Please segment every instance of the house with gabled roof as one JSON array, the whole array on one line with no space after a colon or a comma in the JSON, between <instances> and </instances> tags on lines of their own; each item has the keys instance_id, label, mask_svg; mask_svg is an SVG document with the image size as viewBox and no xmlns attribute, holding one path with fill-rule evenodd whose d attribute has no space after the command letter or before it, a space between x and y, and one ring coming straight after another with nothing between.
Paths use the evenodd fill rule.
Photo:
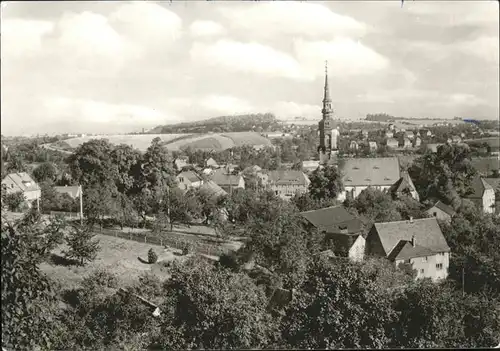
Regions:
<instances>
[{"instance_id":1,"label":"house with gabled roof","mask_svg":"<svg viewBox=\"0 0 500 351\"><path fill-rule=\"evenodd\" d=\"M417 278L430 278L434 281L444 279L448 276L450 249L442 232L436 218L425 218L423 219L412 219L404 221L377 223L373 225L366 238L365 255L370 256L386 257L397 266L401 264L408 264L417 272Z\"/></svg>"},{"instance_id":2,"label":"house with gabled roof","mask_svg":"<svg viewBox=\"0 0 500 351\"><path fill-rule=\"evenodd\" d=\"M319 231L325 234L325 239L327 243L332 244L334 256L347 257L356 261L362 260L364 256L365 246L365 240L363 236L364 227L362 221L351 214L341 205L337 205L321 209L302 212L301 215L306 221L306 227Z\"/></svg>"},{"instance_id":3,"label":"house with gabled roof","mask_svg":"<svg viewBox=\"0 0 500 351\"><path fill-rule=\"evenodd\" d=\"M368 144L370 151L376 151L377 149L377 143L374 141L369 141Z\"/></svg>"},{"instance_id":4,"label":"house with gabled roof","mask_svg":"<svg viewBox=\"0 0 500 351\"><path fill-rule=\"evenodd\" d=\"M58 193L67 195L73 199L79 198L82 194L83 195L81 186L77 185L78 186L54 186L55 191Z\"/></svg>"},{"instance_id":5,"label":"house with gabled roof","mask_svg":"<svg viewBox=\"0 0 500 351\"><path fill-rule=\"evenodd\" d=\"M30 207L32 201L36 200L37 204L41 197L41 189L38 184L34 181L28 173L24 172L20 172L16 173L11 173L5 176L1 183L5 189L7 194L11 194L19 192L22 192Z\"/></svg>"},{"instance_id":6,"label":"house with gabled roof","mask_svg":"<svg viewBox=\"0 0 500 351\"><path fill-rule=\"evenodd\" d=\"M433 217L439 220L450 222L453 216L454 216L456 212L449 206L440 201L437 201L434 205L425 211L430 217Z\"/></svg>"},{"instance_id":7,"label":"house with gabled roof","mask_svg":"<svg viewBox=\"0 0 500 351\"><path fill-rule=\"evenodd\" d=\"M185 171L179 173L176 178L178 183L178 187L183 190L187 190L191 188L198 188L203 184L203 180L196 172L192 171Z\"/></svg>"},{"instance_id":8,"label":"house with gabled roof","mask_svg":"<svg viewBox=\"0 0 500 351\"><path fill-rule=\"evenodd\" d=\"M392 130L389 130L385 131L385 136L388 140L389 139L394 137L394 134Z\"/></svg>"},{"instance_id":9,"label":"house with gabled roof","mask_svg":"<svg viewBox=\"0 0 500 351\"><path fill-rule=\"evenodd\" d=\"M403 135L405 136L403 137L410 139L408 140L413 140L415 136L414 132L412 131L405 131Z\"/></svg>"},{"instance_id":10,"label":"house with gabled roof","mask_svg":"<svg viewBox=\"0 0 500 351\"><path fill-rule=\"evenodd\" d=\"M499 193L500 191L500 178L484 178L485 183L486 181L494 190L496 195L497 190ZM496 196L495 197L495 213L498 215L500 215L500 198Z\"/></svg>"},{"instance_id":11,"label":"house with gabled roof","mask_svg":"<svg viewBox=\"0 0 500 351\"><path fill-rule=\"evenodd\" d=\"M245 188L245 182L243 176L228 173L226 169L220 169L214 170L214 172L211 176L211 180L228 193L232 191L237 188Z\"/></svg>"},{"instance_id":12,"label":"house with gabled roof","mask_svg":"<svg viewBox=\"0 0 500 351\"><path fill-rule=\"evenodd\" d=\"M355 199L364 190L370 187L383 191L386 191L402 177L402 173L400 169L399 161L397 157L383 157L379 158L350 158L343 160L343 164L339 166L342 176L342 181L344 185L344 191L339 194L337 200L344 201L348 195Z\"/></svg>"},{"instance_id":13,"label":"house with gabled roof","mask_svg":"<svg viewBox=\"0 0 500 351\"><path fill-rule=\"evenodd\" d=\"M397 140L398 139L392 138L388 138L390 139L387 139L386 143L387 147L394 149L398 148L399 144Z\"/></svg>"},{"instance_id":14,"label":"house with gabled roof","mask_svg":"<svg viewBox=\"0 0 500 351\"><path fill-rule=\"evenodd\" d=\"M406 148L410 148L412 147L412 143L410 139L405 136L401 137L400 136L399 145L401 147Z\"/></svg>"},{"instance_id":15,"label":"house with gabled roof","mask_svg":"<svg viewBox=\"0 0 500 351\"><path fill-rule=\"evenodd\" d=\"M401 178L389 188L388 192L395 198L399 198L402 196L412 196L415 200L419 201L419 196L413 183L407 172L401 172Z\"/></svg>"},{"instance_id":16,"label":"house with gabled roof","mask_svg":"<svg viewBox=\"0 0 500 351\"><path fill-rule=\"evenodd\" d=\"M480 175L476 175L471 183L472 193L464 197L477 205L484 213L495 213L495 189L486 181Z\"/></svg>"},{"instance_id":17,"label":"house with gabled roof","mask_svg":"<svg viewBox=\"0 0 500 351\"><path fill-rule=\"evenodd\" d=\"M174 159L173 163L175 168L178 170L182 170L182 168L188 166L189 164L189 157L187 156L178 156L178 157Z\"/></svg>"},{"instance_id":18,"label":"house with gabled roof","mask_svg":"<svg viewBox=\"0 0 500 351\"><path fill-rule=\"evenodd\" d=\"M219 166L217 162L212 158L210 158L205 161L205 163L206 167L215 168L219 168Z\"/></svg>"},{"instance_id":19,"label":"house with gabled roof","mask_svg":"<svg viewBox=\"0 0 500 351\"><path fill-rule=\"evenodd\" d=\"M309 178L305 173L301 171L289 170L278 170L274 171L268 171L268 186L275 194L283 199L289 199L298 193L301 194L307 192L310 182Z\"/></svg>"}]
</instances>

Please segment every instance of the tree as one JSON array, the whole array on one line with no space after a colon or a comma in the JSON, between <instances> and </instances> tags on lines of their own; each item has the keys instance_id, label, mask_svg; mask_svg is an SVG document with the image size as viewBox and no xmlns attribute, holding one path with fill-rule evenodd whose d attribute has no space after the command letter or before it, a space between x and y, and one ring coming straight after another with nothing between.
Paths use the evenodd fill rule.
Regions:
<instances>
[{"instance_id":1,"label":"tree","mask_svg":"<svg viewBox=\"0 0 500 351\"><path fill-rule=\"evenodd\" d=\"M148 252L148 262L151 264L156 263L158 259L158 257L155 251L151 248Z\"/></svg>"},{"instance_id":2,"label":"tree","mask_svg":"<svg viewBox=\"0 0 500 351\"><path fill-rule=\"evenodd\" d=\"M438 148L437 153L428 152L415 160L408 171L422 200L439 198L451 204L456 197L463 197L471 192L471 183L476 173L470 161L470 153L467 146L455 145L443 145Z\"/></svg>"},{"instance_id":3,"label":"tree","mask_svg":"<svg viewBox=\"0 0 500 351\"><path fill-rule=\"evenodd\" d=\"M41 224L40 217L34 217L30 214L21 221L11 224L2 222L1 239L2 263L1 267L2 295L2 346L14 349L28 349L32 350L37 348L50 349L54 342L61 325L57 323L55 316L55 297L52 283L39 268L40 262L44 259L46 252L50 250L52 243L47 237L54 238L59 230L55 224L47 227Z\"/></svg>"},{"instance_id":4,"label":"tree","mask_svg":"<svg viewBox=\"0 0 500 351\"><path fill-rule=\"evenodd\" d=\"M66 257L70 259L74 259L80 266L84 265L86 261L89 262L93 261L96 257L98 252L100 249L99 242L93 239L95 235L92 232L90 227L85 227L74 225L71 229L66 239L66 243L69 248L63 252Z\"/></svg>"},{"instance_id":5,"label":"tree","mask_svg":"<svg viewBox=\"0 0 500 351\"><path fill-rule=\"evenodd\" d=\"M334 166L328 166L316 169L312 173L310 180L309 191L312 198L320 200L325 199L337 198L338 194L343 191L343 185L341 180L341 176L338 169Z\"/></svg>"},{"instance_id":6,"label":"tree","mask_svg":"<svg viewBox=\"0 0 500 351\"><path fill-rule=\"evenodd\" d=\"M124 194L128 194L130 190L134 187L134 183L139 176L141 155L139 151L125 144L121 144L114 148L111 153L111 158L112 162L117 168L117 175L116 184L118 192Z\"/></svg>"},{"instance_id":7,"label":"tree","mask_svg":"<svg viewBox=\"0 0 500 351\"><path fill-rule=\"evenodd\" d=\"M318 200L312 197L310 193L305 193L301 194L297 192L291 200L291 203L295 205L297 209L301 212L320 209L341 204L334 198L326 198Z\"/></svg>"},{"instance_id":8,"label":"tree","mask_svg":"<svg viewBox=\"0 0 500 351\"><path fill-rule=\"evenodd\" d=\"M41 182L49 181L53 182L57 179L58 173L57 169L53 163L49 162L45 162L33 170L33 175L35 179L38 183L43 183Z\"/></svg>"},{"instance_id":9,"label":"tree","mask_svg":"<svg viewBox=\"0 0 500 351\"><path fill-rule=\"evenodd\" d=\"M392 299L391 292L378 282L378 277L373 271L361 269L360 265L341 259L332 260L319 256L308 268L305 280L298 287L294 298L285 310L286 315L282 324L283 340L287 341L288 347L306 349L357 348L385 348L389 341L387 325L397 320L397 316L392 307Z\"/></svg>"},{"instance_id":10,"label":"tree","mask_svg":"<svg viewBox=\"0 0 500 351\"><path fill-rule=\"evenodd\" d=\"M115 189L114 187L108 187L104 185L94 184L91 186L86 188L83 194L83 210L86 216L87 221L89 225L93 225L99 222L102 227L103 216L115 214L117 209L116 202L117 201Z\"/></svg>"},{"instance_id":11,"label":"tree","mask_svg":"<svg viewBox=\"0 0 500 351\"><path fill-rule=\"evenodd\" d=\"M22 191L18 191L18 192L11 193L9 194L5 194L4 201L4 203L8 210L14 212L20 212L23 210L24 206L26 203L26 199L23 192Z\"/></svg>"},{"instance_id":12,"label":"tree","mask_svg":"<svg viewBox=\"0 0 500 351\"><path fill-rule=\"evenodd\" d=\"M162 320L161 331L154 341L158 348L166 349L259 349L271 344L277 331L277 325L273 318L266 311L267 299L263 291L255 285L251 279L244 273L234 273L229 270L218 268L203 261L190 260L184 265L174 265L171 278L167 281L164 289L166 298L162 308L166 315Z\"/></svg>"},{"instance_id":13,"label":"tree","mask_svg":"<svg viewBox=\"0 0 500 351\"><path fill-rule=\"evenodd\" d=\"M397 204L392 199L390 195L379 190L370 187L363 190L355 200L349 199L343 204L347 207L356 210L358 214L363 216L374 222L381 222L396 221L401 219L401 215L398 211Z\"/></svg>"}]
</instances>

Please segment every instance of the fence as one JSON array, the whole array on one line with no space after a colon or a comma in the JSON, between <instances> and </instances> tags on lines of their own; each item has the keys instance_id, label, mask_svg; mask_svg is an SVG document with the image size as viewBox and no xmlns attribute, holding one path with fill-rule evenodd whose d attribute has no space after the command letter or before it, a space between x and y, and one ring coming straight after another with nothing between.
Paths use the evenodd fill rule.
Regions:
<instances>
[{"instance_id":1,"label":"fence","mask_svg":"<svg viewBox=\"0 0 500 351\"><path fill-rule=\"evenodd\" d=\"M50 215L52 216L61 215L65 217L76 218L80 218L80 213L78 212L73 212L55 211L50 211Z\"/></svg>"},{"instance_id":2,"label":"fence","mask_svg":"<svg viewBox=\"0 0 500 351\"><path fill-rule=\"evenodd\" d=\"M149 232L125 232L118 230L100 228L96 228L96 232L104 235L111 236L143 243L156 245L166 247L166 246L181 250L188 246L189 246L192 251L212 256L220 256L224 254L228 254L231 250L226 248L211 244L202 243L195 239L185 238L181 238L177 235L173 235L168 232L163 232L160 234L156 234Z\"/></svg>"}]
</instances>

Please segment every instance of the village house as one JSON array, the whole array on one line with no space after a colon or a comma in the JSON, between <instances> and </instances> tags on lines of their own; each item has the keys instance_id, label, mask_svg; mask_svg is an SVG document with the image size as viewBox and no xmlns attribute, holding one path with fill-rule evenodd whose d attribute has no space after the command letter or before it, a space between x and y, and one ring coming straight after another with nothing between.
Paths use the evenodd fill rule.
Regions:
<instances>
[{"instance_id":1,"label":"village house","mask_svg":"<svg viewBox=\"0 0 500 351\"><path fill-rule=\"evenodd\" d=\"M19 192L22 192L27 202L27 203L31 208L31 203L36 200L37 202L37 208L39 205L39 201L41 197L41 190L38 184L25 172L21 172L19 173L13 173L9 174L3 179L1 183L5 188L7 194L11 194Z\"/></svg>"},{"instance_id":2,"label":"village house","mask_svg":"<svg viewBox=\"0 0 500 351\"><path fill-rule=\"evenodd\" d=\"M429 137L433 136L432 135L432 132L430 130L426 129L421 129L420 128L419 133L422 138Z\"/></svg>"},{"instance_id":3,"label":"village house","mask_svg":"<svg viewBox=\"0 0 500 351\"><path fill-rule=\"evenodd\" d=\"M389 123L388 125L388 129L392 131L394 131L395 127L396 126L392 123Z\"/></svg>"},{"instance_id":4,"label":"village house","mask_svg":"<svg viewBox=\"0 0 500 351\"><path fill-rule=\"evenodd\" d=\"M376 151L377 149L377 143L374 141L369 141L368 144L370 151Z\"/></svg>"},{"instance_id":5,"label":"village house","mask_svg":"<svg viewBox=\"0 0 500 351\"><path fill-rule=\"evenodd\" d=\"M189 157L187 156L180 156L176 158L175 158L173 162L174 166L177 170L181 170L184 166L185 167L189 165Z\"/></svg>"},{"instance_id":6,"label":"village house","mask_svg":"<svg viewBox=\"0 0 500 351\"><path fill-rule=\"evenodd\" d=\"M401 264L409 264L416 272L418 278L430 278L434 281L445 279L448 275L450 249L442 232L436 218L426 218L422 219L412 219L405 221L400 221L380 223L374 223L366 238L366 243L365 256L372 256L385 257L398 266Z\"/></svg>"},{"instance_id":7,"label":"village house","mask_svg":"<svg viewBox=\"0 0 500 351\"><path fill-rule=\"evenodd\" d=\"M306 160L308 161L303 161L302 165L302 169L306 172L310 172L316 170L319 166L319 161L317 160Z\"/></svg>"},{"instance_id":8,"label":"village house","mask_svg":"<svg viewBox=\"0 0 500 351\"><path fill-rule=\"evenodd\" d=\"M308 211L300 213L307 222L306 226L314 229L325 234L325 239L328 246L333 246L333 255L340 257L347 257L355 261L359 261L363 260L365 248L365 240L363 236L363 223L351 214L342 206L338 205L321 209Z\"/></svg>"},{"instance_id":9,"label":"village house","mask_svg":"<svg viewBox=\"0 0 500 351\"><path fill-rule=\"evenodd\" d=\"M413 146L416 147L420 147L421 145L422 140L421 139L418 135L414 140L414 142Z\"/></svg>"},{"instance_id":10,"label":"village house","mask_svg":"<svg viewBox=\"0 0 500 351\"><path fill-rule=\"evenodd\" d=\"M413 131L408 131L404 132L404 137L409 139L412 140L413 140L415 136Z\"/></svg>"},{"instance_id":11,"label":"village house","mask_svg":"<svg viewBox=\"0 0 500 351\"><path fill-rule=\"evenodd\" d=\"M412 143L410 139L406 137L401 137L400 139L399 146L405 148L410 148L412 147Z\"/></svg>"},{"instance_id":12,"label":"village house","mask_svg":"<svg viewBox=\"0 0 500 351\"><path fill-rule=\"evenodd\" d=\"M397 140L393 138L388 138L386 144L387 142L387 147L392 148L390 149L394 149L398 148L399 144Z\"/></svg>"},{"instance_id":13,"label":"village house","mask_svg":"<svg viewBox=\"0 0 500 351\"><path fill-rule=\"evenodd\" d=\"M464 197L477 205L484 213L495 213L495 191L493 187L481 177L478 174L472 181L471 185L472 189L472 193Z\"/></svg>"},{"instance_id":14,"label":"village house","mask_svg":"<svg viewBox=\"0 0 500 351\"><path fill-rule=\"evenodd\" d=\"M198 188L203 184L203 180L202 179L196 172L192 171L186 171L179 173L176 178L178 183L178 187L183 190L187 190L191 188Z\"/></svg>"},{"instance_id":15,"label":"village house","mask_svg":"<svg viewBox=\"0 0 500 351\"><path fill-rule=\"evenodd\" d=\"M208 158L210 159L207 159L205 163L206 167L212 168L216 169L220 167L219 166L217 162L212 158Z\"/></svg>"},{"instance_id":16,"label":"village house","mask_svg":"<svg viewBox=\"0 0 500 351\"><path fill-rule=\"evenodd\" d=\"M484 178L484 182L485 181L493 188L495 192L500 192L500 178ZM500 215L500 199L499 197L495 197L495 214Z\"/></svg>"},{"instance_id":17,"label":"village house","mask_svg":"<svg viewBox=\"0 0 500 351\"><path fill-rule=\"evenodd\" d=\"M339 167L342 174L342 179L344 186L344 191L339 194L337 200L344 201L348 195L355 199L364 190L370 187L383 191L388 190L405 175L400 170L399 161L397 157L386 157L382 158L351 158L343 160L343 164Z\"/></svg>"},{"instance_id":18,"label":"village house","mask_svg":"<svg viewBox=\"0 0 500 351\"><path fill-rule=\"evenodd\" d=\"M462 140L460 136L452 136L451 138L451 142L457 144L457 143L461 143Z\"/></svg>"},{"instance_id":19,"label":"village house","mask_svg":"<svg viewBox=\"0 0 500 351\"><path fill-rule=\"evenodd\" d=\"M362 138L366 138L364 139L368 138L369 132L366 130L362 130L361 133Z\"/></svg>"},{"instance_id":20,"label":"village house","mask_svg":"<svg viewBox=\"0 0 500 351\"><path fill-rule=\"evenodd\" d=\"M54 186L55 191L58 193L67 195L73 199L79 198L82 194L83 197L83 194L81 186L76 185L78 186Z\"/></svg>"},{"instance_id":21,"label":"village house","mask_svg":"<svg viewBox=\"0 0 500 351\"><path fill-rule=\"evenodd\" d=\"M392 195L394 199L400 198L402 196L410 196L419 202L419 196L413 183L410 177L407 172L401 172L401 178L389 188L388 192Z\"/></svg>"},{"instance_id":22,"label":"village house","mask_svg":"<svg viewBox=\"0 0 500 351\"><path fill-rule=\"evenodd\" d=\"M352 140L349 145L349 149L352 151L354 151L358 150L359 146L357 141L353 140Z\"/></svg>"},{"instance_id":23,"label":"village house","mask_svg":"<svg viewBox=\"0 0 500 351\"><path fill-rule=\"evenodd\" d=\"M452 217L455 215L455 211L449 206L440 201L438 201L431 207L425 211L428 215L442 221L451 222Z\"/></svg>"},{"instance_id":24,"label":"village house","mask_svg":"<svg viewBox=\"0 0 500 351\"><path fill-rule=\"evenodd\" d=\"M300 171L288 170L277 170L268 172L269 180L269 187L275 194L283 199L289 199L297 193L303 193L307 192L310 181L306 174Z\"/></svg>"},{"instance_id":25,"label":"village house","mask_svg":"<svg viewBox=\"0 0 500 351\"><path fill-rule=\"evenodd\" d=\"M211 180L228 193L230 193L237 188L245 188L245 183L244 178L240 175L229 174L226 169L217 169L211 176Z\"/></svg>"},{"instance_id":26,"label":"village house","mask_svg":"<svg viewBox=\"0 0 500 351\"><path fill-rule=\"evenodd\" d=\"M386 131L385 132L385 137L389 139L389 138L393 138L394 136L394 134L392 130L388 130Z\"/></svg>"}]
</instances>

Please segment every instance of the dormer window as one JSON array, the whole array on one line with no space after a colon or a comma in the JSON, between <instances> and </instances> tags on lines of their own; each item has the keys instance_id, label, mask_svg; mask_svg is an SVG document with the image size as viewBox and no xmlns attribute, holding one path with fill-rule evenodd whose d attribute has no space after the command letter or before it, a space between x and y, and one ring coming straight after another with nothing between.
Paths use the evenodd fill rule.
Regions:
<instances>
[{"instance_id":1,"label":"dormer window","mask_svg":"<svg viewBox=\"0 0 500 351\"><path fill-rule=\"evenodd\" d=\"M351 169L355 170L359 170L360 169L356 166L355 166Z\"/></svg>"}]
</instances>

